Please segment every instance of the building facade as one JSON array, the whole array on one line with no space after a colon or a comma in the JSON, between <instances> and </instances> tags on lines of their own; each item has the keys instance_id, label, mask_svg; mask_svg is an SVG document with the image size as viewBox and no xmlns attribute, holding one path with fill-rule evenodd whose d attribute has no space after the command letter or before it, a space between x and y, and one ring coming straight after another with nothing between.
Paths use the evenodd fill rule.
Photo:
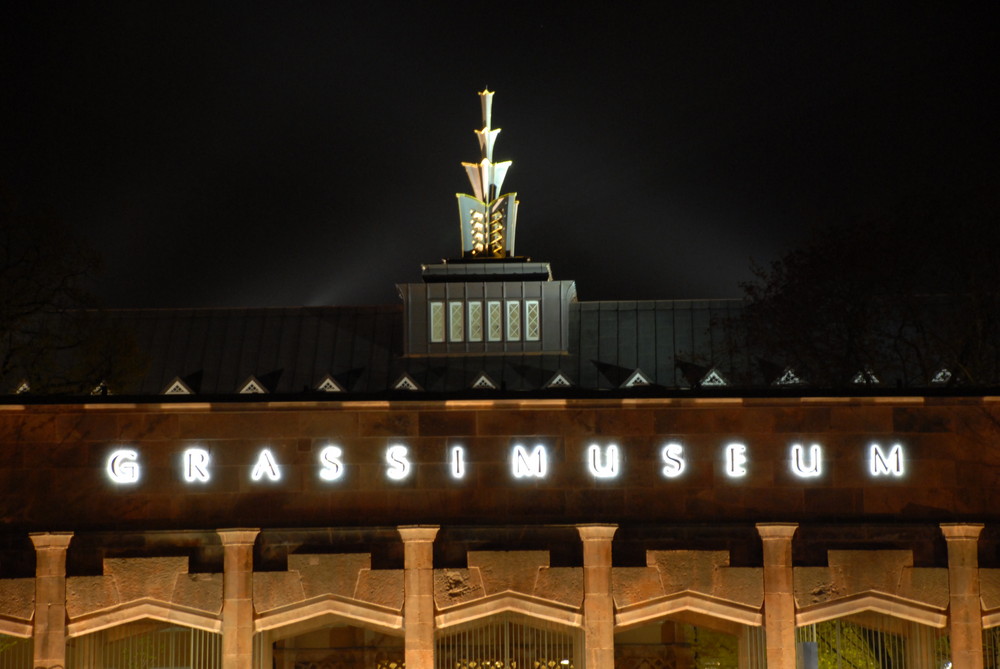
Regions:
<instances>
[{"instance_id":1,"label":"building facade","mask_svg":"<svg viewBox=\"0 0 1000 669\"><path fill-rule=\"evenodd\" d=\"M58 398L11 393L0 406L0 513L0 667L155 668L602 669L860 667L995 668L1000 657L1000 563L998 559L1000 396L928 388L901 393L862 383L851 395L824 393L795 382L793 371L741 387L726 379L753 374L748 354L728 348L722 321L740 309L736 302L580 302L572 281L554 281L549 265L513 255L517 198L499 194L508 163L493 163L492 93L483 92L482 161L465 165L475 194L459 196L463 257L423 268L422 283L400 285L401 307L127 311L115 315L149 357L146 373L109 394Z\"/></svg>"}]
</instances>

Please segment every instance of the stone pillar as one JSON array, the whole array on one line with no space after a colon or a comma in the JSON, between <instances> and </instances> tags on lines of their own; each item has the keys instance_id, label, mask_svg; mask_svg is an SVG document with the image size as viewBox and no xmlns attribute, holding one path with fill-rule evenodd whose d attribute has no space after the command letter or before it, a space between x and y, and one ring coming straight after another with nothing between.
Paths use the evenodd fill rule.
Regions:
<instances>
[{"instance_id":1,"label":"stone pillar","mask_svg":"<svg viewBox=\"0 0 1000 669\"><path fill-rule=\"evenodd\" d=\"M983 524L947 523L940 526L947 542L950 598L949 632L951 648L952 669L983 669L982 622L978 560L978 538L983 528Z\"/></svg>"},{"instance_id":2,"label":"stone pillar","mask_svg":"<svg viewBox=\"0 0 1000 669\"><path fill-rule=\"evenodd\" d=\"M73 536L71 532L59 533L32 533L30 537L34 545L36 553L35 599L33 641L33 667L46 669L65 666L66 646L66 576L65 568L67 548Z\"/></svg>"},{"instance_id":3,"label":"stone pillar","mask_svg":"<svg viewBox=\"0 0 1000 669\"><path fill-rule=\"evenodd\" d=\"M404 645L406 669L434 669L434 613L433 542L439 529L439 526L405 526L397 528L404 543L404 598L403 617L405 633Z\"/></svg>"},{"instance_id":4,"label":"stone pillar","mask_svg":"<svg viewBox=\"0 0 1000 669\"><path fill-rule=\"evenodd\" d=\"M764 623L766 638L767 669L796 669L795 625L795 606L793 586L792 538L798 526L796 523L760 523L756 526L763 543Z\"/></svg>"},{"instance_id":5,"label":"stone pillar","mask_svg":"<svg viewBox=\"0 0 1000 669\"><path fill-rule=\"evenodd\" d=\"M252 669L254 626L253 595L253 546L260 529L225 529L218 531L224 551L223 601L222 616L222 669Z\"/></svg>"},{"instance_id":6,"label":"stone pillar","mask_svg":"<svg viewBox=\"0 0 1000 669\"><path fill-rule=\"evenodd\" d=\"M583 545L584 630L585 656L584 666L588 669L614 669L614 608L611 579L612 573L612 540L618 525L577 525Z\"/></svg>"}]
</instances>

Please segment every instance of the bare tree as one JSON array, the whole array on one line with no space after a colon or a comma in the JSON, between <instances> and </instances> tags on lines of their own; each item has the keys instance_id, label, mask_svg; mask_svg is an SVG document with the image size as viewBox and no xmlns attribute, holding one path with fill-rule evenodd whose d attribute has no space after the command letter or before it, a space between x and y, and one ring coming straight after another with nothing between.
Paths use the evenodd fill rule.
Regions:
<instances>
[{"instance_id":1,"label":"bare tree","mask_svg":"<svg viewBox=\"0 0 1000 669\"><path fill-rule=\"evenodd\" d=\"M87 287L100 267L98 255L51 218L20 212L9 197L0 199L0 385L0 394L16 393L26 382L32 393L72 393L89 392L102 383L120 382L122 374L133 375L137 367L136 351L128 336L118 328L98 308Z\"/></svg>"},{"instance_id":2,"label":"bare tree","mask_svg":"<svg viewBox=\"0 0 1000 669\"><path fill-rule=\"evenodd\" d=\"M903 387L927 385L942 368L951 372L950 382L988 387L1000 383L1000 220L995 195L982 195L946 206L910 208L905 215L824 227L816 232L808 243L756 272L757 280L744 286L747 304L740 326L745 329L749 345L761 360L780 367L792 367L798 376L820 387L846 386L859 378Z\"/></svg>"}]
</instances>

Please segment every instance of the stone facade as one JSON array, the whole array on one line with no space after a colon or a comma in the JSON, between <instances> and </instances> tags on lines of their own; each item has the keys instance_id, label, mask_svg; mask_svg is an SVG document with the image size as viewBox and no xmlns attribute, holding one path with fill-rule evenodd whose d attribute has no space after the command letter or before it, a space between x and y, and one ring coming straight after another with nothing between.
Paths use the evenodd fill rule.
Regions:
<instances>
[{"instance_id":1,"label":"stone facade","mask_svg":"<svg viewBox=\"0 0 1000 669\"><path fill-rule=\"evenodd\" d=\"M617 636L668 619L725 631L765 629L768 667L795 667L797 627L874 613L948 632L954 669L983 667L982 630L1000 625L1000 565L996 561L997 481L999 473L1000 399L882 398L523 400L422 402L8 405L0 408L0 435L5 451L0 498L6 544L0 560L0 635L33 639L35 667L66 666L66 645L76 638L140 620L157 620L221 635L224 668L252 667L255 638L282 639L341 622L401 639L407 669L434 669L435 636L504 613L580 633L580 665L593 669L615 665ZM795 443L822 448L822 466L817 475L799 475L790 448ZM183 453L194 446L209 451L208 480L186 480ZM545 468L519 476L513 446L546 448ZM134 450L137 481L113 481L109 453ZM684 471L672 477L665 444L683 446ZM387 448L405 446L406 474L393 480L396 466ZM287 528L302 528L309 538L275 549ZM733 476L731 444L741 444L745 473ZM323 448L339 447L336 466L324 467ZM873 469L872 443L880 444L883 470ZM612 476L609 446L616 446L621 457ZM890 450L901 447L898 472ZM452 448L464 448L459 468Z\"/></svg>"}]
</instances>

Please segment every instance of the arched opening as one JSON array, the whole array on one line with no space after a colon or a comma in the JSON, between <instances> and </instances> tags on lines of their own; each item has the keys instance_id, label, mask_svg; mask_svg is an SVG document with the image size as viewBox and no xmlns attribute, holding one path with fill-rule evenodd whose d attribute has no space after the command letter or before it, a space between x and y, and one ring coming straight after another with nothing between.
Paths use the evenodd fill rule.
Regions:
<instances>
[{"instance_id":1,"label":"arched opening","mask_svg":"<svg viewBox=\"0 0 1000 669\"><path fill-rule=\"evenodd\" d=\"M803 669L895 669L901 667L908 669L942 669L950 666L950 648L946 630L874 612L862 612L801 627L796 630L796 645L798 664Z\"/></svg>"},{"instance_id":2,"label":"arched opening","mask_svg":"<svg viewBox=\"0 0 1000 669\"><path fill-rule=\"evenodd\" d=\"M31 638L24 638L0 634L0 669L21 669L32 665L33 659L33 644Z\"/></svg>"},{"instance_id":3,"label":"arched opening","mask_svg":"<svg viewBox=\"0 0 1000 669\"><path fill-rule=\"evenodd\" d=\"M982 634L983 646L984 669L1000 669L1000 627L989 627L984 629Z\"/></svg>"},{"instance_id":4,"label":"arched opening","mask_svg":"<svg viewBox=\"0 0 1000 669\"><path fill-rule=\"evenodd\" d=\"M219 634L149 619L144 619L68 639L66 650L66 669L220 669L222 640Z\"/></svg>"},{"instance_id":5,"label":"arched opening","mask_svg":"<svg viewBox=\"0 0 1000 669\"><path fill-rule=\"evenodd\" d=\"M615 669L764 669L766 665L766 646L763 628L692 613L682 613L615 634Z\"/></svg>"},{"instance_id":6,"label":"arched opening","mask_svg":"<svg viewBox=\"0 0 1000 669\"><path fill-rule=\"evenodd\" d=\"M513 613L502 613L462 624L439 632L435 644L435 669L569 669L582 668L582 645L579 630Z\"/></svg>"},{"instance_id":7,"label":"arched opening","mask_svg":"<svg viewBox=\"0 0 1000 669\"><path fill-rule=\"evenodd\" d=\"M255 637L254 666L260 669L404 669L404 642L403 637L340 622L331 624L328 617L321 617L286 627L258 633Z\"/></svg>"}]
</instances>

